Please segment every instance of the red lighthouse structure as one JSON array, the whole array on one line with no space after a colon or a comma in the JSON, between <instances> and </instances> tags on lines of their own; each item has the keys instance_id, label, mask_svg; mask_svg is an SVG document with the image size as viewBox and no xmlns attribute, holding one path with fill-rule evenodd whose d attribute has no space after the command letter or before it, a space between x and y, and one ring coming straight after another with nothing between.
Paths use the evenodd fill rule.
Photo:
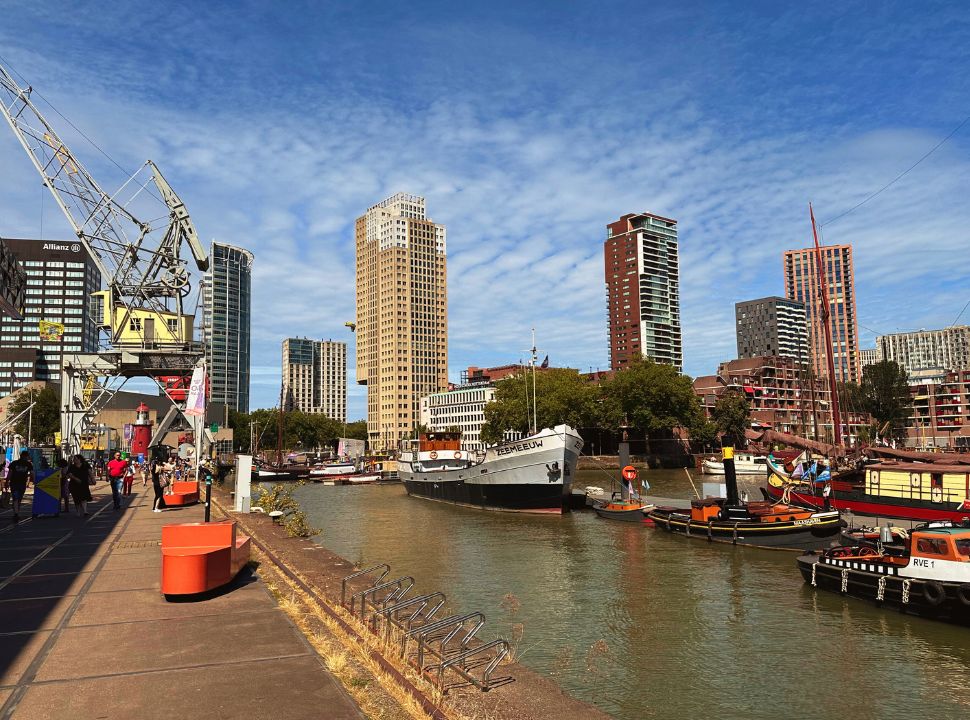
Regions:
<instances>
[{"instance_id":1,"label":"red lighthouse structure","mask_svg":"<svg viewBox=\"0 0 970 720\"><path fill-rule=\"evenodd\" d=\"M144 403L140 403L136 410L136 419L132 426L131 455L137 459L140 455L147 458L152 432L152 423L149 417L149 407Z\"/></svg>"}]
</instances>

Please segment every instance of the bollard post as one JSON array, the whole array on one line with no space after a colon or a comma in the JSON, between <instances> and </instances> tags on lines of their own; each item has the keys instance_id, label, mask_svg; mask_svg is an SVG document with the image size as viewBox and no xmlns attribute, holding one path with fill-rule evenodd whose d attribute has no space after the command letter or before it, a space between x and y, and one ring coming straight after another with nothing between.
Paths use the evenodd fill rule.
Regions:
<instances>
[{"instance_id":1,"label":"bollard post","mask_svg":"<svg viewBox=\"0 0 970 720\"><path fill-rule=\"evenodd\" d=\"M211 493L213 477L208 468L204 468L205 482L205 500L204 505L205 509L204 514L204 522L210 522L211 512Z\"/></svg>"}]
</instances>

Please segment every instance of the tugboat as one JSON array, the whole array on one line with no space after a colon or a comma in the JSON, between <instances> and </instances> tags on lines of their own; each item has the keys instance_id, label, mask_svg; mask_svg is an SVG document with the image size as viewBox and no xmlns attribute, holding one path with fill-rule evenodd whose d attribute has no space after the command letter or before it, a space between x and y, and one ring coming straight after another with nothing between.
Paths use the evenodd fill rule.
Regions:
<instances>
[{"instance_id":1,"label":"tugboat","mask_svg":"<svg viewBox=\"0 0 970 720\"><path fill-rule=\"evenodd\" d=\"M870 601L915 615L962 625L970 625L970 519L965 518L958 524L947 522L934 522L912 530L903 553L893 553L872 545L837 547L818 554L809 552L797 559L797 565L806 583L819 588Z\"/></svg>"},{"instance_id":2,"label":"tugboat","mask_svg":"<svg viewBox=\"0 0 970 720\"><path fill-rule=\"evenodd\" d=\"M482 509L543 513L560 513L569 510L572 480L584 441L574 429L566 425L559 425L553 428L547 428L522 439L497 445L474 457L467 451L461 449L461 434L453 432L422 433L418 439L404 442L398 462L398 473L409 495Z\"/></svg>"},{"instance_id":3,"label":"tugboat","mask_svg":"<svg viewBox=\"0 0 970 720\"><path fill-rule=\"evenodd\" d=\"M799 550L824 548L838 537L842 524L838 510L821 510L780 502L743 502L739 500L737 482L733 461L734 448L728 439L722 449L728 498L709 498L692 501L689 509L658 505L648 513L648 517L661 529L705 540L772 548Z\"/></svg>"}]
</instances>

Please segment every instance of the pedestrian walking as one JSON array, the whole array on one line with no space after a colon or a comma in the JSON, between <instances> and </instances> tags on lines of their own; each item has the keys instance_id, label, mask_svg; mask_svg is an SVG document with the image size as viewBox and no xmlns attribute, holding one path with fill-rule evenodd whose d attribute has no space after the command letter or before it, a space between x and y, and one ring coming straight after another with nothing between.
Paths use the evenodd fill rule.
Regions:
<instances>
[{"instance_id":1,"label":"pedestrian walking","mask_svg":"<svg viewBox=\"0 0 970 720\"><path fill-rule=\"evenodd\" d=\"M116 451L112 460L107 463L107 470L108 480L111 486L114 510L121 510L121 493L124 480L128 467L128 462L123 459L120 451Z\"/></svg>"},{"instance_id":2,"label":"pedestrian walking","mask_svg":"<svg viewBox=\"0 0 970 720\"><path fill-rule=\"evenodd\" d=\"M169 477L165 468L166 464L157 460L152 462L151 471L154 494L153 508L153 512L161 512L166 506L164 499L164 495L165 489L170 482Z\"/></svg>"},{"instance_id":3,"label":"pedestrian walking","mask_svg":"<svg viewBox=\"0 0 970 720\"><path fill-rule=\"evenodd\" d=\"M19 520L20 507L29 482L33 482L35 478L33 465L28 450L23 450L18 459L11 462L8 467L8 481L11 491L14 522Z\"/></svg>"},{"instance_id":4,"label":"pedestrian walking","mask_svg":"<svg viewBox=\"0 0 970 720\"><path fill-rule=\"evenodd\" d=\"M831 510L831 502L830 498L831 494L831 483L827 482L824 486L822 493L823 498L824 502L824 510Z\"/></svg>"},{"instance_id":5,"label":"pedestrian walking","mask_svg":"<svg viewBox=\"0 0 970 720\"><path fill-rule=\"evenodd\" d=\"M135 472L134 463L129 460L129 463L126 469L123 481L123 495L131 495Z\"/></svg>"},{"instance_id":6,"label":"pedestrian walking","mask_svg":"<svg viewBox=\"0 0 970 720\"><path fill-rule=\"evenodd\" d=\"M74 503L76 512L79 517L88 515L86 503L92 501L90 487L93 482L93 471L89 463L79 454L73 456L66 469L69 486L69 491Z\"/></svg>"}]
</instances>

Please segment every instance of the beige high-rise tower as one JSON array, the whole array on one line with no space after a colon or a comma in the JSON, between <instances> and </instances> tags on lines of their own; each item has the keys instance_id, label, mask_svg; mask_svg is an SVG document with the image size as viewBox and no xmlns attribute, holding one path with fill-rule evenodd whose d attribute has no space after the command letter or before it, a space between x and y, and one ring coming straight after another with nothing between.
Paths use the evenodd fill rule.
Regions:
<instances>
[{"instance_id":1,"label":"beige high-rise tower","mask_svg":"<svg viewBox=\"0 0 970 720\"><path fill-rule=\"evenodd\" d=\"M356 222L356 380L368 388L368 438L375 451L396 448L400 440L411 436L420 416L420 398L447 388L447 329L446 228L426 218L424 198L399 192L368 209Z\"/></svg>"}]
</instances>

